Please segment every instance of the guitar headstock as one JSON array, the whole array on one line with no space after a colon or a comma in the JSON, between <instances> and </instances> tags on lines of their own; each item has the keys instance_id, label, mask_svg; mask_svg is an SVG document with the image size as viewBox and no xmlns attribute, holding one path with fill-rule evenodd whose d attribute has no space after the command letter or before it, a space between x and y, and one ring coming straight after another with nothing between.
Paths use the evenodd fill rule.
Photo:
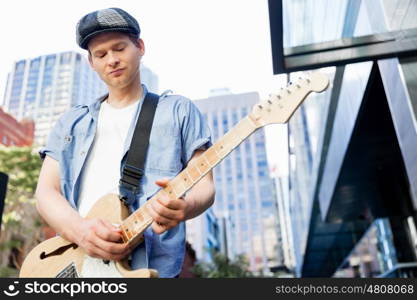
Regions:
<instances>
[{"instance_id":1,"label":"guitar headstock","mask_svg":"<svg viewBox=\"0 0 417 300\"><path fill-rule=\"evenodd\" d=\"M261 126L276 123L286 123L290 118L298 107L308 95L310 92L321 92L328 88L329 83L329 79L324 75L318 72L315 72L306 78L301 78L296 82L287 86L286 88L282 88L279 93L270 95L268 99L259 103L254 106L250 115L253 120Z\"/></svg>"}]
</instances>

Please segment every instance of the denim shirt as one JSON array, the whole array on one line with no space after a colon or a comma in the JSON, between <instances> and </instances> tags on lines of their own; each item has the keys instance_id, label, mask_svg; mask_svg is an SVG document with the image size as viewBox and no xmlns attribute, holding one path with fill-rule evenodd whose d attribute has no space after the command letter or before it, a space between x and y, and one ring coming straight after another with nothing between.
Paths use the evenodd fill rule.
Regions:
<instances>
[{"instance_id":1,"label":"denim shirt","mask_svg":"<svg viewBox=\"0 0 417 300\"><path fill-rule=\"evenodd\" d=\"M136 200L129 209L135 210L142 205L160 189L154 182L163 177L172 178L182 170L191 158L195 150L200 149L206 150L211 144L211 138L209 129L205 120L193 102L185 97L165 93L160 96L156 111L150 136L148 151L145 164L145 174L141 181L141 192L136 195ZM59 162L61 185L61 192L75 210L77 208L80 186L80 179L87 156L95 136L101 102L100 99L89 105L79 105L72 108L61 116L50 133L47 145L39 151L42 160L46 154ZM145 233L145 243L135 249L132 253L132 269L147 267L158 270L160 277L174 277L180 273L185 251L185 223L181 221L179 225L159 235L154 233L150 226ZM142 84L144 92L131 123L125 143L120 172L123 169L135 126L147 89ZM144 253L146 253L146 265L143 265ZM146 250L142 249L146 243Z\"/></svg>"}]
</instances>

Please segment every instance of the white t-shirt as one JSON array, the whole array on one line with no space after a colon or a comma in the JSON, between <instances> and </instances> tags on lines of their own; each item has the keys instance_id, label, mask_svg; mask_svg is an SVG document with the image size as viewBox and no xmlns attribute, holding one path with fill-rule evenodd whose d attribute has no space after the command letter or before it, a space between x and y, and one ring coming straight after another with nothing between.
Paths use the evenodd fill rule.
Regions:
<instances>
[{"instance_id":1,"label":"white t-shirt","mask_svg":"<svg viewBox=\"0 0 417 300\"><path fill-rule=\"evenodd\" d=\"M96 134L85 164L81 178L80 191L78 202L78 210L81 216L85 217L95 202L103 196L109 193L113 193L118 194L118 186L120 178L120 172L121 162L125 140L133 117L140 101L137 101L124 108L114 108L105 101L101 105L99 115Z\"/></svg>"}]
</instances>

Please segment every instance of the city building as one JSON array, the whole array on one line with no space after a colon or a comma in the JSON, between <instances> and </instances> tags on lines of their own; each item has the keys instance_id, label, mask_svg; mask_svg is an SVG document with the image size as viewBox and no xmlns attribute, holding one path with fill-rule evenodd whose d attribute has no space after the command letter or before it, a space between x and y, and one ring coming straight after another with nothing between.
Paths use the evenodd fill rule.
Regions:
<instances>
[{"instance_id":1,"label":"city building","mask_svg":"<svg viewBox=\"0 0 417 300\"><path fill-rule=\"evenodd\" d=\"M191 219L187 221L187 240L190 244L195 252L195 256L198 261L211 262L213 261L213 253L221 251L220 247L221 239L220 234L220 230L217 218L215 216L212 208L210 208L204 212L204 214L196 218Z\"/></svg>"},{"instance_id":2,"label":"city building","mask_svg":"<svg viewBox=\"0 0 417 300\"><path fill-rule=\"evenodd\" d=\"M309 71L318 70L330 78L330 87L323 93L310 95L288 123L288 153L289 171L288 184L284 182L284 189L288 194L289 209L286 209L292 233L292 244L296 275L302 277L329 277L333 276L370 277L417 277L417 128L416 124L417 100L416 77L417 65L415 37L417 33L417 2L406 0L345 0L341 1L307 0L269 0L270 26L274 74L287 74L288 82L295 82L298 78L307 76Z\"/></svg>"},{"instance_id":3,"label":"city building","mask_svg":"<svg viewBox=\"0 0 417 300\"><path fill-rule=\"evenodd\" d=\"M216 199L213 207L215 215L219 218L221 251L232 258L242 254L247 256L252 271L268 273L271 267L277 265L277 224L276 198L273 181L270 177L266 153L264 129L259 129L243 142L222 161L219 165L214 168L214 174L216 190ZM258 93L247 93L243 94L225 94L194 101L206 119L211 131L214 143L242 119L250 113L253 107L260 100Z\"/></svg>"},{"instance_id":4,"label":"city building","mask_svg":"<svg viewBox=\"0 0 417 300\"><path fill-rule=\"evenodd\" d=\"M69 109L70 107L85 101L89 102L101 95L105 92L104 85L89 65L85 58L81 54L74 52L65 52L55 54L45 55L31 59L24 59L14 63L12 70L9 74L6 89L4 103L5 110L12 115L18 120L27 119L31 119L36 123L35 136L35 143L39 145L44 145L50 130L62 113Z\"/></svg>"},{"instance_id":5,"label":"city building","mask_svg":"<svg viewBox=\"0 0 417 300\"><path fill-rule=\"evenodd\" d=\"M33 142L34 136L34 132L35 126L33 121L29 120L23 120L22 122L18 122L14 117L4 112L0 106L0 144L7 146L15 146L19 147L26 146L31 146Z\"/></svg>"},{"instance_id":6,"label":"city building","mask_svg":"<svg viewBox=\"0 0 417 300\"><path fill-rule=\"evenodd\" d=\"M14 116L17 120L30 119L35 122L35 143L39 146L44 145L51 129L61 115L71 107L80 104L89 104L107 91L105 84L92 69L84 56L73 51L45 55L30 59L23 59L15 62L11 71L8 76L5 94L4 105L5 111ZM153 92L158 92L158 77L148 68L141 65L141 80L147 85L149 90Z\"/></svg>"},{"instance_id":7,"label":"city building","mask_svg":"<svg viewBox=\"0 0 417 300\"><path fill-rule=\"evenodd\" d=\"M272 172L274 180L277 191L277 200L278 214L279 230L278 241L277 245L278 249L277 250L279 254L278 257L278 263L277 267L283 270L293 273L295 268L294 255L293 251L294 247L293 242L293 236L291 223L290 202L288 184L288 175L281 174L277 172Z\"/></svg>"}]
</instances>

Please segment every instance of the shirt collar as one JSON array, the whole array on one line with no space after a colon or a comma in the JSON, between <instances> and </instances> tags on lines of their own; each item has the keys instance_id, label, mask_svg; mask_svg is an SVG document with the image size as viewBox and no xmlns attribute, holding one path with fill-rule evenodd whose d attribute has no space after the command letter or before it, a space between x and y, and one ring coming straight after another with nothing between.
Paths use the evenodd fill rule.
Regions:
<instances>
[{"instance_id":1,"label":"shirt collar","mask_svg":"<svg viewBox=\"0 0 417 300\"><path fill-rule=\"evenodd\" d=\"M92 103L89 106L88 104L88 109L94 120L96 121L98 120L98 116L101 105L102 102L107 98L109 94L107 92L106 94L98 98ZM143 102L144 99L148 91L146 86L143 84L141 84L143 91L141 99L138 101Z\"/></svg>"}]
</instances>

